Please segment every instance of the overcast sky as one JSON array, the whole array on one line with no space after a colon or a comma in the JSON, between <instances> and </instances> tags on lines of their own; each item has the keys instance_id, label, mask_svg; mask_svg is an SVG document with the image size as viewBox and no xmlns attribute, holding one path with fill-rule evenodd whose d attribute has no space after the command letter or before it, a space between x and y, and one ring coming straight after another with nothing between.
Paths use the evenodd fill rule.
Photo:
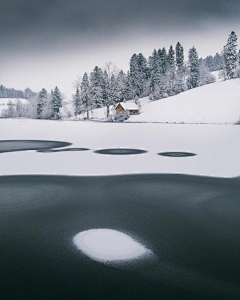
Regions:
<instances>
[{"instance_id":1,"label":"overcast sky","mask_svg":"<svg viewBox=\"0 0 240 300\"><path fill-rule=\"evenodd\" d=\"M112 61L121 69L127 71L130 57L135 53L143 53L147 58L156 49L164 47L168 49L170 45L175 46L178 41L183 45L186 59L189 48L194 45L197 49L199 56L205 57L221 51L231 31L235 31L240 39L240 4L239 0L134 0L4 0L0 0L1 9L0 26L0 83L6 86L21 89L28 87L35 91L39 91L43 87L49 91L57 86L69 97L74 91L73 84L75 80L86 72L90 72L97 65L102 68L106 62Z\"/></svg>"}]
</instances>

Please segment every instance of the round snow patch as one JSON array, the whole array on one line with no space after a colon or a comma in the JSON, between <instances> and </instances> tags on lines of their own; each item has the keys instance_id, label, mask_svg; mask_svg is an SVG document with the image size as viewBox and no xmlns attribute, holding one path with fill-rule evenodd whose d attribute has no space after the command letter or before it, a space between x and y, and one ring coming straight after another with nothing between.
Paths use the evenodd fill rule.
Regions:
<instances>
[{"instance_id":1,"label":"round snow patch","mask_svg":"<svg viewBox=\"0 0 240 300\"><path fill-rule=\"evenodd\" d=\"M95 260L103 262L107 262L132 260L137 259L141 257L151 253L151 251L147 249L142 245L134 240L129 236L121 232L115 230L105 229L93 229L81 232L74 237L73 241L77 248L83 252L87 256Z\"/></svg>"}]
</instances>

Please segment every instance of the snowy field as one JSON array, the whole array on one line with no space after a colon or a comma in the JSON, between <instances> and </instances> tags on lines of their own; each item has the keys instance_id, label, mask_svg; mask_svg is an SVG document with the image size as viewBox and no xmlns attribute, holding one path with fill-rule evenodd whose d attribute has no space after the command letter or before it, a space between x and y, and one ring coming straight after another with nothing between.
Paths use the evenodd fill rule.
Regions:
<instances>
[{"instance_id":1,"label":"snowy field","mask_svg":"<svg viewBox=\"0 0 240 300\"><path fill-rule=\"evenodd\" d=\"M31 120L27 119L1 119L0 124L0 140L42 140L63 141L73 144L69 148L85 148L90 149L85 151L59 151L53 152L19 151L0 154L0 171L1 175L24 174L46 174L69 175L107 175L141 173L173 173L225 177L231 177L240 176L239 162L240 144L240 126L236 125L188 125L166 124L143 124L87 122ZM147 153L132 155L107 155L95 153L94 151L109 148L125 148L146 150ZM190 152L197 155L190 157L166 157L158 155L158 153L171 151Z\"/></svg>"}]
</instances>

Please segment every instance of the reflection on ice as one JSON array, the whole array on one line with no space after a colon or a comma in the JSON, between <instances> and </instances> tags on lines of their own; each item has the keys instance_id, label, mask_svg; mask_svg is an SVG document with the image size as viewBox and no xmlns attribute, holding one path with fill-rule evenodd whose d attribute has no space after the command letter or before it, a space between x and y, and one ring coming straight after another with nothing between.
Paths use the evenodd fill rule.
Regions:
<instances>
[{"instance_id":1,"label":"reflection on ice","mask_svg":"<svg viewBox=\"0 0 240 300\"><path fill-rule=\"evenodd\" d=\"M105 229L92 229L81 232L74 237L73 241L77 248L83 252L86 255L95 260L103 262L122 261L137 259L151 253L151 251L147 249L142 245L134 240L129 236L121 232L115 230Z\"/></svg>"}]
</instances>

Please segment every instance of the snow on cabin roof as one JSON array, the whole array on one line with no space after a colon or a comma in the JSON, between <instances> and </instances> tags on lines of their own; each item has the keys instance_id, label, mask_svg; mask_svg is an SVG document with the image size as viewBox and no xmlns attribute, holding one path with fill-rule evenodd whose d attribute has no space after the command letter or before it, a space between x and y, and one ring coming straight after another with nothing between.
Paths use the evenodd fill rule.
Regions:
<instances>
[{"instance_id":1,"label":"snow on cabin roof","mask_svg":"<svg viewBox=\"0 0 240 300\"><path fill-rule=\"evenodd\" d=\"M139 110L138 106L134 103L126 103L122 102L118 104L122 104L121 105L124 109L131 110Z\"/></svg>"}]
</instances>

